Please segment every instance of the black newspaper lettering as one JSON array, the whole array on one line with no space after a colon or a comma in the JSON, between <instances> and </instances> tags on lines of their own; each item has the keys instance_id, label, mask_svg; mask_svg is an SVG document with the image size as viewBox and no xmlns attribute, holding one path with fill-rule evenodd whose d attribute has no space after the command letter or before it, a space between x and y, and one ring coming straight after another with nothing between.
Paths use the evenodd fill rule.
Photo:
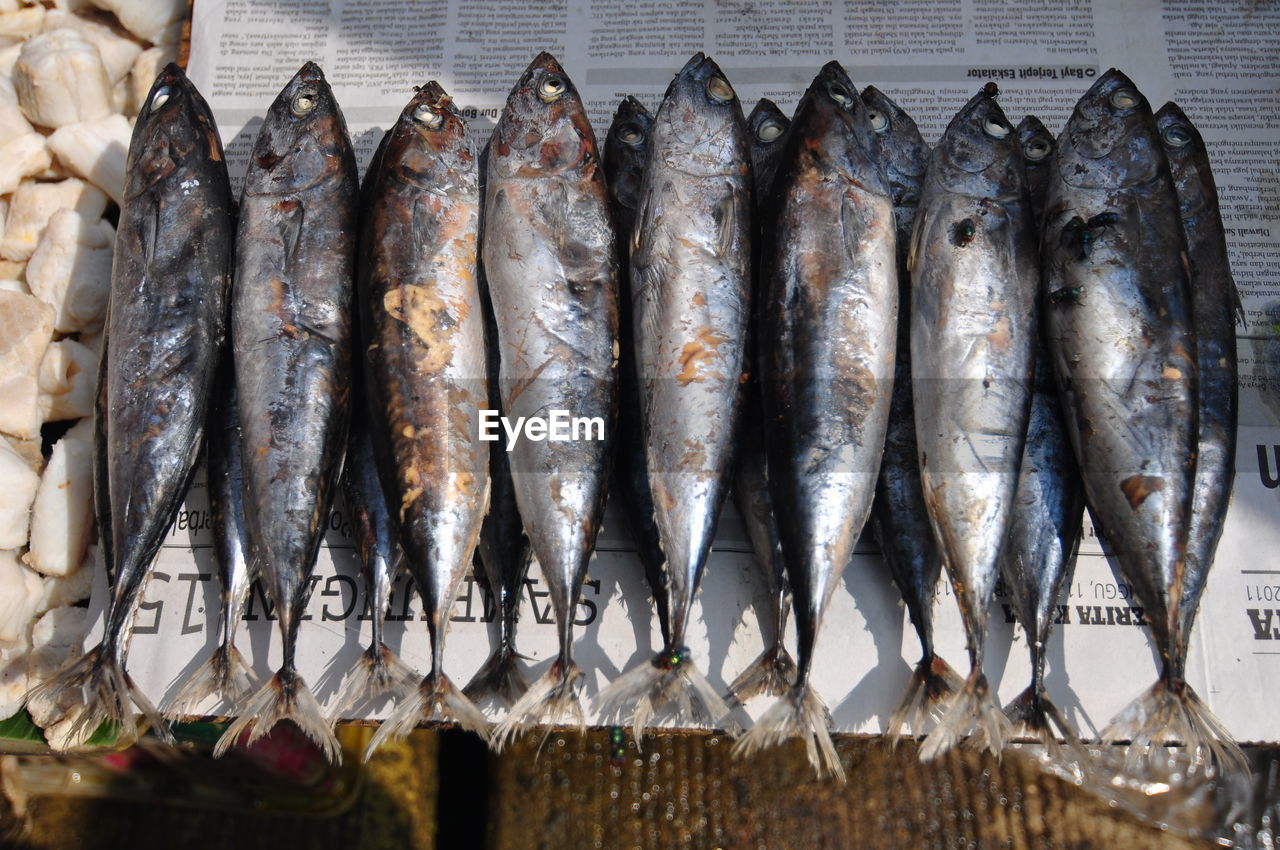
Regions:
<instances>
[{"instance_id":1,"label":"black newspaper lettering","mask_svg":"<svg viewBox=\"0 0 1280 850\"><path fill-rule=\"evenodd\" d=\"M276 619L274 604L267 595L261 580L255 579L251 585L243 617L245 621L253 622L263 618L271 622Z\"/></svg>"},{"instance_id":2,"label":"black newspaper lettering","mask_svg":"<svg viewBox=\"0 0 1280 850\"><path fill-rule=\"evenodd\" d=\"M1131 625L1132 622L1131 609L1127 606L1108 608L1108 618L1109 622L1113 620L1115 625Z\"/></svg>"},{"instance_id":3,"label":"black newspaper lettering","mask_svg":"<svg viewBox=\"0 0 1280 850\"><path fill-rule=\"evenodd\" d=\"M163 600L148 601L144 599L138 606L138 613L135 617L132 632L136 634L158 634L163 607ZM171 577L166 573L156 571L151 574L152 581L161 581L168 583ZM143 612L154 612L153 618L148 623Z\"/></svg>"},{"instance_id":4,"label":"black newspaper lettering","mask_svg":"<svg viewBox=\"0 0 1280 850\"><path fill-rule=\"evenodd\" d=\"M1064 604L1056 606L1054 625L1066 625L1071 623L1070 614L1070 606Z\"/></svg>"},{"instance_id":5,"label":"black newspaper lettering","mask_svg":"<svg viewBox=\"0 0 1280 850\"><path fill-rule=\"evenodd\" d=\"M1092 606L1077 605L1076 609L1079 622L1083 625L1093 625L1091 616Z\"/></svg>"},{"instance_id":6,"label":"black newspaper lettering","mask_svg":"<svg viewBox=\"0 0 1280 850\"><path fill-rule=\"evenodd\" d=\"M1271 452L1274 464L1267 457L1267 446L1258 443L1256 447L1259 469L1259 474L1262 484L1269 489L1280 487L1280 445L1271 445Z\"/></svg>"},{"instance_id":7,"label":"black newspaper lettering","mask_svg":"<svg viewBox=\"0 0 1280 850\"><path fill-rule=\"evenodd\" d=\"M475 598L477 582L473 573L468 573L464 578L465 587L459 593L454 601L454 613L450 618L450 622L476 622L477 618L473 612L473 605ZM459 605L463 609L462 613L458 613Z\"/></svg>"},{"instance_id":8,"label":"black newspaper lettering","mask_svg":"<svg viewBox=\"0 0 1280 850\"><path fill-rule=\"evenodd\" d=\"M598 611L595 602L583 595L578 599L578 609L584 609L574 621L575 625L584 626L591 624L596 618ZM601 586L600 580L589 580L584 581L584 591L589 587L593 594L598 597Z\"/></svg>"},{"instance_id":9,"label":"black newspaper lettering","mask_svg":"<svg viewBox=\"0 0 1280 850\"><path fill-rule=\"evenodd\" d=\"M322 621L342 621L347 619L355 609L358 596L357 586L354 578L344 575L332 575L325 581L325 588L320 592L322 597L331 598L336 597L341 598L346 596L347 601L338 614L333 614L327 601L322 607ZM341 588L334 585L345 585L346 589L345 594Z\"/></svg>"},{"instance_id":10,"label":"black newspaper lettering","mask_svg":"<svg viewBox=\"0 0 1280 850\"><path fill-rule=\"evenodd\" d=\"M198 624L192 622L192 615L197 605L197 592L203 600L203 584L212 579L212 573L180 573L177 577L179 581L183 581L188 583L187 599L180 634L185 635L201 632L209 620L208 616L202 616ZM205 614L202 607L198 613Z\"/></svg>"},{"instance_id":11,"label":"black newspaper lettering","mask_svg":"<svg viewBox=\"0 0 1280 850\"><path fill-rule=\"evenodd\" d=\"M543 590L537 590L538 582L534 579L524 579L527 596L534 613L535 621L540 624L554 624L554 619L550 601L540 607L539 602L549 597L551 592Z\"/></svg>"},{"instance_id":12,"label":"black newspaper lettering","mask_svg":"<svg viewBox=\"0 0 1280 850\"><path fill-rule=\"evenodd\" d=\"M1140 606L1130 606L1134 616L1133 623L1134 626L1143 627L1147 626L1148 624L1145 618L1144 608Z\"/></svg>"},{"instance_id":13,"label":"black newspaper lettering","mask_svg":"<svg viewBox=\"0 0 1280 850\"><path fill-rule=\"evenodd\" d=\"M1005 618L1005 623L1012 624L1016 622L1016 618L1012 606L1008 603L1001 603L1001 607Z\"/></svg>"},{"instance_id":14,"label":"black newspaper lettering","mask_svg":"<svg viewBox=\"0 0 1280 850\"><path fill-rule=\"evenodd\" d=\"M1254 629L1254 640L1280 640L1280 629L1275 626L1276 615L1280 614L1280 610L1274 609L1247 609L1247 613Z\"/></svg>"},{"instance_id":15,"label":"black newspaper lettering","mask_svg":"<svg viewBox=\"0 0 1280 850\"><path fill-rule=\"evenodd\" d=\"M321 578L321 576L313 573L308 579L308 586L305 598L310 599L314 596L315 589ZM305 621L313 619L309 611L304 612L299 620Z\"/></svg>"}]
</instances>

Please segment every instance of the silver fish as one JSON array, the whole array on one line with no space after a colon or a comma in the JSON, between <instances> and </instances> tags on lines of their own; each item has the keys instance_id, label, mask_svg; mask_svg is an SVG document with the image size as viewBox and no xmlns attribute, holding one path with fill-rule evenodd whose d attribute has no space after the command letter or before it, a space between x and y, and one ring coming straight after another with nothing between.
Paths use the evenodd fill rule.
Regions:
<instances>
[{"instance_id":1,"label":"silver fish","mask_svg":"<svg viewBox=\"0 0 1280 850\"><path fill-rule=\"evenodd\" d=\"M351 358L351 306L358 182L356 164L343 117L318 65L305 64L272 103L252 150L240 209L232 306L232 326L251 561L271 597L283 640L282 666L273 678L247 703L213 749L220 756L247 731L249 743L259 739L282 720L290 720L334 762L341 750L319 705L295 667L296 642L347 439Z\"/></svg>"},{"instance_id":2,"label":"silver fish","mask_svg":"<svg viewBox=\"0 0 1280 850\"><path fill-rule=\"evenodd\" d=\"M1043 217L1045 192L1049 175L1050 160L1057 142L1037 117L1029 115L1024 117L1017 127L1032 210L1037 226Z\"/></svg>"},{"instance_id":3,"label":"silver fish","mask_svg":"<svg viewBox=\"0 0 1280 850\"><path fill-rule=\"evenodd\" d=\"M788 579L793 590L798 639L797 672L793 686L734 746L741 755L797 736L804 739L809 759L816 769L844 781L844 771L829 735L830 713L809 682L816 640L827 607L870 513L888 425L893 379L898 296L893 205L884 171L869 149L873 131L855 87L836 61L824 66L799 103L775 180L776 229L762 254L769 295L761 311L761 357L769 482Z\"/></svg>"},{"instance_id":4,"label":"silver fish","mask_svg":"<svg viewBox=\"0 0 1280 850\"><path fill-rule=\"evenodd\" d=\"M751 190L746 129L736 94L716 64L700 53L692 57L671 83L654 119L649 155L630 252L634 338L641 399L640 412L648 475L661 546L667 560L670 633L662 652L616 679L598 698L605 713L630 714L637 739L657 706L669 702L709 723L730 725L727 706L692 662L685 640L690 613L728 485L740 406L750 291Z\"/></svg>"},{"instance_id":5,"label":"silver fish","mask_svg":"<svg viewBox=\"0 0 1280 850\"><path fill-rule=\"evenodd\" d=\"M922 744L921 759L935 758L973 728L978 744L998 755L1009 732L1009 723L995 701L982 670L986 628L998 570L998 555L1010 521L1030 409L1039 274L1036 241L1017 134L994 100L996 88L991 82L958 112L932 154L914 229L909 266L913 284L911 346L916 430L924 497L963 618L971 669L963 686L947 704L943 718Z\"/></svg>"},{"instance_id":6,"label":"silver fish","mask_svg":"<svg viewBox=\"0 0 1280 850\"><path fill-rule=\"evenodd\" d=\"M573 617L604 510L617 406L617 263L606 186L592 130L580 98L561 65L548 53L537 56L511 91L487 151L483 259L497 325L501 359L499 379L505 416L515 419L565 410L603 426L585 435L604 439L516 441L510 454L515 495L524 525L550 591L561 651L549 670L529 688L494 732L494 743L501 747L523 728L547 718L554 723L568 713L585 722L577 693L581 672L572 658Z\"/></svg>"}]
</instances>

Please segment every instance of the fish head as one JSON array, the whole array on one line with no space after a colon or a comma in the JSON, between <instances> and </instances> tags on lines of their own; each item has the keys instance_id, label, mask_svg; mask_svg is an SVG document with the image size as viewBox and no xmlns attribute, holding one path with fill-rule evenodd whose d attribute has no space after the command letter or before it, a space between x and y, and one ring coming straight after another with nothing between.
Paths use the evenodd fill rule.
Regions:
<instances>
[{"instance_id":1,"label":"fish head","mask_svg":"<svg viewBox=\"0 0 1280 850\"><path fill-rule=\"evenodd\" d=\"M1096 81L1077 103L1058 142L1058 167L1064 181L1076 187L1113 189L1146 183L1155 178L1166 161L1159 143L1154 117L1147 101L1128 77L1116 69L1111 69Z\"/></svg>"},{"instance_id":2,"label":"fish head","mask_svg":"<svg viewBox=\"0 0 1280 850\"><path fill-rule=\"evenodd\" d=\"M630 209L637 208L644 168L646 164L653 121L653 116L635 97L627 96L619 105L607 134L605 144L605 167L609 177L610 190L614 201Z\"/></svg>"},{"instance_id":3,"label":"fish head","mask_svg":"<svg viewBox=\"0 0 1280 850\"><path fill-rule=\"evenodd\" d=\"M888 195L890 191L884 168L875 155L872 138L875 134L858 91L838 62L830 61L822 68L802 97L796 111L791 130L796 156L800 162L815 162L842 174L847 179L877 193ZM832 142L832 137L853 142Z\"/></svg>"},{"instance_id":4,"label":"fish head","mask_svg":"<svg viewBox=\"0 0 1280 850\"><path fill-rule=\"evenodd\" d=\"M1168 102L1154 115L1160 139L1178 188L1179 207L1184 219L1198 215L1217 204L1217 192L1203 138L1194 125L1174 102Z\"/></svg>"},{"instance_id":5,"label":"fish head","mask_svg":"<svg viewBox=\"0 0 1280 850\"><path fill-rule=\"evenodd\" d=\"M223 159L222 143L207 104L185 74L176 64L170 63L158 75L140 111L133 131L128 155L126 197L135 197L170 176L188 171L186 164L209 160L216 162Z\"/></svg>"},{"instance_id":6,"label":"fish head","mask_svg":"<svg viewBox=\"0 0 1280 850\"><path fill-rule=\"evenodd\" d=\"M543 52L534 59L511 91L489 144L488 167L494 177L540 177L579 171L588 177L599 169L595 136L578 92L560 64L551 54Z\"/></svg>"},{"instance_id":7,"label":"fish head","mask_svg":"<svg viewBox=\"0 0 1280 850\"><path fill-rule=\"evenodd\" d=\"M246 193L256 195L283 195L299 193L339 175L355 173L354 160L344 118L320 67L308 61L281 91L269 109L252 151L246 178Z\"/></svg>"},{"instance_id":8,"label":"fish head","mask_svg":"<svg viewBox=\"0 0 1280 850\"><path fill-rule=\"evenodd\" d=\"M939 159L938 175L946 190L983 197L1007 198L1020 196L1025 186L1024 170L1018 135L995 99L998 91L993 83L987 83L951 120L933 155Z\"/></svg>"},{"instance_id":9,"label":"fish head","mask_svg":"<svg viewBox=\"0 0 1280 850\"><path fill-rule=\"evenodd\" d=\"M873 86L867 86L860 95L872 130L870 150L882 164L889 180L895 206L914 206L918 204L924 179L927 169L930 150L913 119L893 100Z\"/></svg>"},{"instance_id":10,"label":"fish head","mask_svg":"<svg viewBox=\"0 0 1280 850\"><path fill-rule=\"evenodd\" d=\"M669 86L655 118L652 156L659 157L670 166L695 176L721 175L726 173L747 174L750 164L745 122L736 92L715 61L698 52L688 61Z\"/></svg>"},{"instance_id":11,"label":"fish head","mask_svg":"<svg viewBox=\"0 0 1280 850\"><path fill-rule=\"evenodd\" d=\"M431 81L416 90L391 132L383 160L393 167L398 178L412 185L447 192L451 189L462 189L469 194L476 193L477 177L477 159L472 138L468 135L466 122L455 106L452 99L437 82Z\"/></svg>"},{"instance_id":12,"label":"fish head","mask_svg":"<svg viewBox=\"0 0 1280 850\"><path fill-rule=\"evenodd\" d=\"M1029 169L1041 167L1047 164L1056 146L1054 137L1037 117L1030 115L1024 117L1017 127L1018 138L1025 167Z\"/></svg>"},{"instance_id":13,"label":"fish head","mask_svg":"<svg viewBox=\"0 0 1280 850\"><path fill-rule=\"evenodd\" d=\"M761 98L747 118L747 125L752 151L753 165L759 160L770 155L769 152L775 150L785 142L786 135L792 120L769 98Z\"/></svg>"}]
</instances>

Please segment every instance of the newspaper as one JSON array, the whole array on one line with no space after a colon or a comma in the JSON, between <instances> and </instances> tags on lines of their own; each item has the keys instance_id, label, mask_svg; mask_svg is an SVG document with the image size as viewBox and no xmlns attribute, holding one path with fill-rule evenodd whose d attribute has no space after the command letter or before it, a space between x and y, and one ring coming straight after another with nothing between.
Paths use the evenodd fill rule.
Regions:
<instances>
[{"instance_id":1,"label":"newspaper","mask_svg":"<svg viewBox=\"0 0 1280 850\"><path fill-rule=\"evenodd\" d=\"M1280 227L1280 8L1270 0L1104 2L1100 0L822 0L774 3L688 0L581 0L535 4L506 0L447 4L442 0L197 0L194 9L189 74L214 108L237 186L251 145L272 98L305 60L321 63L343 108L363 166L418 84L435 78L457 99L481 137L492 127L512 84L539 50L556 54L582 94L601 140L620 97L632 93L653 110L676 70L697 50L714 56L748 108L765 95L789 112L822 63L838 58L859 85L874 84L908 109L932 144L956 110L988 79L1000 84L1002 106L1013 121L1033 112L1056 134L1080 94L1108 67L1121 65L1155 106L1174 98L1203 132L1214 160L1233 266L1249 320L1240 342L1242 409L1237 483L1225 533L1201 608L1187 669L1191 683L1241 742L1280 742L1274 695L1280 688ZM1048 691L1087 738L1156 678L1156 656L1131 589L1113 574L1092 529L1088 529L1048 650ZM813 680L841 732L882 732L920 649L887 569L867 537L846 572L818 638ZM162 552L135 628L129 670L162 707L214 644L219 597L203 484L198 481ZM578 609L575 654L587 674L586 697L660 648L657 623L625 519L611 502ZM727 503L687 636L694 658L721 692L759 653L771 628L763 582L732 504ZM301 672L327 702L368 641L370 612L339 502L320 561L298 653ZM460 684L482 664L494 640L492 602L481 583L469 575L454 608L444 668ZM1003 704L1029 683L1028 652L1003 593L996 594L985 668ZM524 591L516 641L531 677L548 668L557 647L545 585L535 564ZM429 667L430 649L420 604L400 579L388 623L389 643L419 672ZM279 638L260 590L254 590L238 639L261 674L268 675L280 659ZM949 584L941 581L935 607L937 648L958 670L967 668L964 634ZM742 709L754 718L769 705L765 698ZM382 717L383 706L365 709L360 718Z\"/></svg>"}]
</instances>

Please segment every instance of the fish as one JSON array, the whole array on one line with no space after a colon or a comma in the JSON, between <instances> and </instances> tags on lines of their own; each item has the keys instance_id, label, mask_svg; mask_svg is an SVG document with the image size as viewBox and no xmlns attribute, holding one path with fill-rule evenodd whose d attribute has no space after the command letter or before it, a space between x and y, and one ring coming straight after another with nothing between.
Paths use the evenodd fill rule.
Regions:
<instances>
[{"instance_id":1,"label":"fish","mask_svg":"<svg viewBox=\"0 0 1280 850\"><path fill-rule=\"evenodd\" d=\"M768 296L761 310L761 361L769 485L787 574L793 592L797 632L797 673L789 692L768 709L735 745L734 752L743 756L795 736L804 739L808 759L818 772L844 782L845 774L829 734L830 714L810 680L816 642L826 610L870 513L889 421L894 370L898 298L893 202L883 169L870 150L871 126L858 92L839 63L831 61L822 68L799 102L777 172L774 192L776 229L761 255Z\"/></svg>"},{"instance_id":2,"label":"fish","mask_svg":"<svg viewBox=\"0 0 1280 850\"><path fill-rule=\"evenodd\" d=\"M282 639L282 666L247 703L213 748L219 756L243 738L251 744L283 720L292 721L332 763L340 759L340 745L295 663L297 639L345 450L350 411L352 303L359 175L344 118L320 67L309 61L293 76L269 108L251 152L240 206L231 317L244 472L244 502L249 531L251 565L271 598Z\"/></svg>"},{"instance_id":3,"label":"fish","mask_svg":"<svg viewBox=\"0 0 1280 850\"><path fill-rule=\"evenodd\" d=\"M905 727L919 735L930 718L935 718L942 704L959 687L960 677L935 651L933 637L933 604L943 564L942 555L933 534L921 484L912 392L910 338L911 304L911 278L907 263L912 231L931 152L912 118L893 100L871 85L861 93L871 127L870 150L885 169L893 202L897 252L898 310L894 379L888 428L869 525L904 600L921 645L921 657L885 730L895 745Z\"/></svg>"},{"instance_id":4,"label":"fish","mask_svg":"<svg viewBox=\"0 0 1280 850\"><path fill-rule=\"evenodd\" d=\"M235 633L254 579L249 558L249 542L243 502L243 467L232 354L224 350L206 433L207 480L214 549L221 590L221 632L215 652L188 680L175 697L168 716L175 717L192 714L212 695L237 713L240 705L261 687L259 678L234 645Z\"/></svg>"},{"instance_id":5,"label":"fish","mask_svg":"<svg viewBox=\"0 0 1280 850\"><path fill-rule=\"evenodd\" d=\"M545 52L536 56L511 90L490 142L485 164L486 184L482 257L497 326L500 357L499 381L503 414L512 420L564 410L590 425L577 441L516 440L509 455L518 509L546 582L557 626L559 653L548 670L536 680L495 729L490 743L501 749L530 724L572 717L580 727L586 723L579 694L583 674L572 656L573 617L601 523L607 493L618 403L618 264L606 185L593 132L577 90L555 57Z\"/></svg>"},{"instance_id":6,"label":"fish","mask_svg":"<svg viewBox=\"0 0 1280 850\"><path fill-rule=\"evenodd\" d=\"M740 704L759 695L780 696L786 692L795 676L795 663L784 642L791 599L768 483L761 392L755 331L759 326L759 307L764 299L764 282L759 272L759 251L772 227L766 211L779 158L784 148L791 120L768 98L760 100L747 118L753 192L753 243L752 315L748 324L747 373L738 454L734 466L732 495L752 545L756 571L765 578L772 633L762 653L728 686L729 701Z\"/></svg>"},{"instance_id":7,"label":"fish","mask_svg":"<svg viewBox=\"0 0 1280 850\"><path fill-rule=\"evenodd\" d=\"M638 416L621 416L618 422L613 489L621 498L654 603L664 644L668 641L670 632L668 609L666 559L660 544L646 466L643 437ZM629 236L634 227L649 149L654 116L635 98L629 95L619 104L605 140L604 167L616 233ZM617 240L619 259L619 388L622 409L638 410L641 404L632 321L632 291L630 271L629 238Z\"/></svg>"},{"instance_id":8,"label":"fish","mask_svg":"<svg viewBox=\"0 0 1280 850\"><path fill-rule=\"evenodd\" d=\"M658 706L673 704L681 718L698 719L731 732L737 727L726 704L694 663L685 639L692 606L729 484L743 391L747 327L750 314L751 198L749 150L745 124L736 92L714 61L698 53L676 74L655 114L639 209L630 242L631 305L645 460L660 544L666 557L669 634L659 654L620 675L598 697L597 706L605 715L629 716L637 741Z\"/></svg>"},{"instance_id":9,"label":"fish","mask_svg":"<svg viewBox=\"0 0 1280 850\"><path fill-rule=\"evenodd\" d=\"M205 100L177 65L169 64L156 77L135 124L126 161L126 182L117 229L95 419L95 511L110 581L101 642L27 695L27 700L69 707L69 734L54 746L77 746L106 721L124 738L137 737L139 712L163 740L172 739L157 710L125 670L134 612L155 557L183 501L197 463L223 341L233 235L234 205L217 125Z\"/></svg>"},{"instance_id":10,"label":"fish","mask_svg":"<svg viewBox=\"0 0 1280 850\"><path fill-rule=\"evenodd\" d=\"M1056 144L1054 137L1037 117L1027 114L1017 127L1032 210L1037 225L1043 218L1045 193L1049 172L1050 158L1054 151Z\"/></svg>"},{"instance_id":11,"label":"fish","mask_svg":"<svg viewBox=\"0 0 1280 850\"><path fill-rule=\"evenodd\" d=\"M480 438L480 410L489 400L485 324L477 273L481 202L477 150L463 117L442 87L433 81L419 88L392 128L371 187L369 205L362 224L361 262L357 286L373 444L386 501L395 519L400 546L423 601L432 647L432 667L413 694L400 702L370 740L365 758L390 738L406 735L422 721L445 719L486 738L489 723L443 671L444 645L453 600L472 562L490 498L489 449Z\"/></svg>"},{"instance_id":12,"label":"fish","mask_svg":"<svg viewBox=\"0 0 1280 850\"><path fill-rule=\"evenodd\" d=\"M1188 565L1199 437L1198 353L1187 245L1174 182L1152 109L1131 79L1115 68L1102 75L1078 101L1057 145L1047 192L1043 244L1046 334L1063 401L1069 433L1083 477L1088 507L1115 569L1131 587L1142 608L1160 658L1159 681L1114 717L1102 734L1104 740L1131 739L1129 757L1140 758L1166 733L1200 753L1207 744L1212 757L1226 734L1185 680L1184 605L1199 602L1182 596Z\"/></svg>"},{"instance_id":13,"label":"fish","mask_svg":"<svg viewBox=\"0 0 1280 850\"><path fill-rule=\"evenodd\" d=\"M1031 403L1038 300L1039 268L1036 231L1029 204L1018 136L996 102L997 86L989 82L959 111L932 152L916 218L908 264L912 279L911 348L913 398L923 493L930 518L958 602L966 634L971 671L920 748L923 761L938 757L972 728L974 745L998 755L1009 735L1009 722L996 703L982 668L989 611L999 574L998 555L1011 518Z\"/></svg>"}]
</instances>

